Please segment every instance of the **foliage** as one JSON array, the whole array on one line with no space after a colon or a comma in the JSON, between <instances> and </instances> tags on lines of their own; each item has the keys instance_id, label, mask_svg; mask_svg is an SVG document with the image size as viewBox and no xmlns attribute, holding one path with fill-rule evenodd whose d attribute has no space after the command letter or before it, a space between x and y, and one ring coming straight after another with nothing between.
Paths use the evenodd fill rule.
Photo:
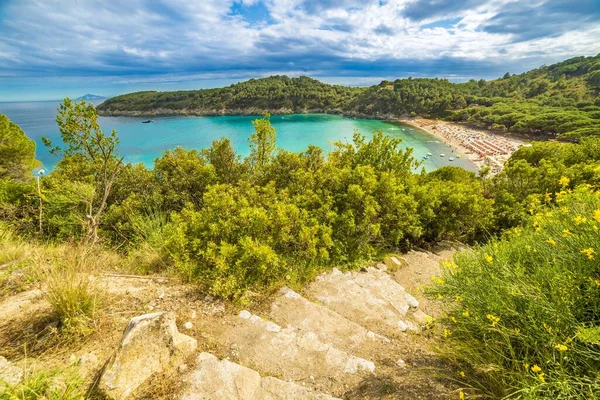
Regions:
<instances>
[{"instance_id":1,"label":"foliage","mask_svg":"<svg viewBox=\"0 0 600 400\"><path fill-rule=\"evenodd\" d=\"M84 101L74 102L67 98L60 105L57 116L57 122L65 148L53 147L49 139L43 138L44 144L50 148L51 153L65 156L58 164L59 174L64 176L71 180L92 184L94 189L90 198L86 196L87 214L87 237L94 244L98 239L98 233L99 221L107 206L107 201L113 184L117 176L122 170L122 158L119 158L117 151L118 141L117 132L113 130L110 135L104 135L97 122L97 114L93 104Z\"/></svg>"},{"instance_id":2,"label":"foliage","mask_svg":"<svg viewBox=\"0 0 600 400\"><path fill-rule=\"evenodd\" d=\"M568 188L573 188L582 184L600 185L600 140L596 138L585 138L578 144L551 142L535 142L529 147L523 147L516 151L500 173L487 183L487 196L494 198L494 204L497 221L497 229L504 229L516 226L522 223L532 204L536 202L540 195L549 200L555 199L555 193L561 190L562 185L559 180L564 177L568 180L564 186Z\"/></svg>"},{"instance_id":3,"label":"foliage","mask_svg":"<svg viewBox=\"0 0 600 400\"><path fill-rule=\"evenodd\" d=\"M61 400L80 400L84 398L86 393L83 380L79 374L76 367L71 366L67 368L58 368L43 370L31 369L26 371L22 382L13 386L4 384L0 377L0 400L36 400L40 399Z\"/></svg>"},{"instance_id":4,"label":"foliage","mask_svg":"<svg viewBox=\"0 0 600 400\"><path fill-rule=\"evenodd\" d=\"M388 81L366 88L352 88L326 84L307 77L293 78L282 76L254 79L224 88L179 92L140 92L114 97L97 107L102 114L117 115L132 113L157 114L193 113L203 115L281 113L314 112L337 113L375 118L391 118L419 115L453 120L488 129L576 140L582 137L600 135L600 55L593 57L577 57L549 66L544 66L519 75L506 74L500 79L488 81L482 79L456 84L444 79L398 79L392 82Z\"/></svg>"},{"instance_id":5,"label":"foliage","mask_svg":"<svg viewBox=\"0 0 600 400\"><path fill-rule=\"evenodd\" d=\"M113 112L133 111L152 112L171 114L180 110L186 110L192 113L208 115L235 114L247 114L256 115L266 112L274 113L283 112L325 111L345 108L361 89L333 85L329 85L307 77L291 78L284 76L272 76L267 78L253 79L223 88L188 91L166 92L140 92L123 95L112 98L97 106L100 112L109 114Z\"/></svg>"},{"instance_id":6,"label":"foliage","mask_svg":"<svg viewBox=\"0 0 600 400\"><path fill-rule=\"evenodd\" d=\"M458 253L453 263L448 263L434 293L451 300L453 304L445 321L447 327L443 353L456 364L464 384L492 397L581 399L596 398L600 395L598 377L600 373L599 337L600 283L600 192L595 192L586 185L573 190L556 193L558 205L537 205L523 227L506 231L503 236L471 251Z\"/></svg>"},{"instance_id":7,"label":"foliage","mask_svg":"<svg viewBox=\"0 0 600 400\"><path fill-rule=\"evenodd\" d=\"M12 122L4 115L0 113L0 179L10 178L22 180L31 176L31 172L38 162L35 159L35 142L26 136L19 126Z\"/></svg>"},{"instance_id":8,"label":"foliage","mask_svg":"<svg viewBox=\"0 0 600 400\"><path fill-rule=\"evenodd\" d=\"M55 260L53 265L41 271L42 279L45 283L44 296L49 303L60 323L59 327L64 333L85 335L93 331L97 309L101 300L101 290L97 283L88 275L89 271L87 259L95 256L88 251L75 251L69 255L65 254L63 258Z\"/></svg>"}]
</instances>

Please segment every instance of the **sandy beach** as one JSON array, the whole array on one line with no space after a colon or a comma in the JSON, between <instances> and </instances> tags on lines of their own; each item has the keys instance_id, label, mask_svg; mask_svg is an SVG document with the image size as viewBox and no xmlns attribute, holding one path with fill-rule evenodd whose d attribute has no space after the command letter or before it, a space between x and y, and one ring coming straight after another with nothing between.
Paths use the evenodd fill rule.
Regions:
<instances>
[{"instance_id":1,"label":"sandy beach","mask_svg":"<svg viewBox=\"0 0 600 400\"><path fill-rule=\"evenodd\" d=\"M523 140L488 131L473 128L460 124L437 120L433 120L422 118L413 118L409 119L401 119L400 122L414 126L419 128L438 137L449 145L450 150L446 156L451 157L467 157L476 164L479 169L485 166L490 166L492 174L498 173L515 150L527 143Z\"/></svg>"}]
</instances>

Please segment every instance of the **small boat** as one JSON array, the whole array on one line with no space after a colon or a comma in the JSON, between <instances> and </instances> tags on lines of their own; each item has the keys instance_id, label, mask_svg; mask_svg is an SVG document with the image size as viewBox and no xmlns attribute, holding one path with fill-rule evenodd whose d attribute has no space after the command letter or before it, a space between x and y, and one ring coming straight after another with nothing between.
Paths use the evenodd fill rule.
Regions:
<instances>
[{"instance_id":1,"label":"small boat","mask_svg":"<svg viewBox=\"0 0 600 400\"><path fill-rule=\"evenodd\" d=\"M141 122L145 124L155 122L152 120L146 120Z\"/></svg>"},{"instance_id":2,"label":"small boat","mask_svg":"<svg viewBox=\"0 0 600 400\"><path fill-rule=\"evenodd\" d=\"M445 153L441 153L440 155L441 157L445 157Z\"/></svg>"},{"instance_id":3,"label":"small boat","mask_svg":"<svg viewBox=\"0 0 600 400\"><path fill-rule=\"evenodd\" d=\"M462 155L458 154L457 153L456 158L461 158L461 156Z\"/></svg>"},{"instance_id":4,"label":"small boat","mask_svg":"<svg viewBox=\"0 0 600 400\"><path fill-rule=\"evenodd\" d=\"M454 157L450 157L449 160L449 161L453 161L456 159Z\"/></svg>"},{"instance_id":5,"label":"small boat","mask_svg":"<svg viewBox=\"0 0 600 400\"><path fill-rule=\"evenodd\" d=\"M427 156L432 156L432 154L433 153L429 152L428 151Z\"/></svg>"}]
</instances>

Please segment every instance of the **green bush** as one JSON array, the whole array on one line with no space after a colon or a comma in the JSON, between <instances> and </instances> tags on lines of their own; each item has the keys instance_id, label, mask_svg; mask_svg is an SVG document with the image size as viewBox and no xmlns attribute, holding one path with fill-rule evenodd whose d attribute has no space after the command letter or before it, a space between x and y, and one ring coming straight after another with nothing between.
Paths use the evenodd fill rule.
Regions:
<instances>
[{"instance_id":1,"label":"green bush","mask_svg":"<svg viewBox=\"0 0 600 400\"><path fill-rule=\"evenodd\" d=\"M507 231L503 236L471 251L458 253L454 263L448 263L433 293L452 300L454 305L445 320L446 326L443 353L456 364L464 384L489 397L581 399L598 398L600 394L600 193L584 185L573 192L565 191L557 193L556 206L532 205L532 215L524 227Z\"/></svg>"},{"instance_id":2,"label":"green bush","mask_svg":"<svg viewBox=\"0 0 600 400\"><path fill-rule=\"evenodd\" d=\"M248 290L256 290L270 286L279 281L294 282L312 277L317 268L327 262L332 244L331 229L320 224L304 210L300 209L276 191L273 185L262 187L246 184L239 187L228 185L214 185L209 188L203 199L203 207L197 211L191 206L173 216L173 233L167 246L177 269L187 280L196 280L205 285L211 293L225 297L239 298Z\"/></svg>"}]
</instances>

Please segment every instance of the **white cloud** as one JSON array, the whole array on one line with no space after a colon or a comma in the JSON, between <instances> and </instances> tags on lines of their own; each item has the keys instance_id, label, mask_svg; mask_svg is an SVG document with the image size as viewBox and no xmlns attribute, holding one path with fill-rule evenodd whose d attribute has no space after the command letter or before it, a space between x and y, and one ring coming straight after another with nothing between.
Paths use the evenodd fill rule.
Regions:
<instances>
[{"instance_id":1,"label":"white cloud","mask_svg":"<svg viewBox=\"0 0 600 400\"><path fill-rule=\"evenodd\" d=\"M600 27L589 20L572 29L526 40L517 38L518 27L507 26L506 32L486 29L492 19L505 10L517 11L524 1L508 0L464 3L445 0L391 0L387 1L355 0L126 0L118 1L93 0L23 0L9 2L0 12L0 66L18 75L105 74L125 74L214 73L218 71L255 71L298 70L310 73L328 71L333 74L341 69L367 69L370 61L375 76L382 61L392 69L395 61L399 66L408 60L414 63L450 59L489 63L517 64L534 53L540 64L546 60L600 52ZM269 12L270 23L254 23L250 13L261 6ZM235 2L242 12L234 15L230 11ZM546 1L538 0L541 13Z\"/></svg>"}]
</instances>

